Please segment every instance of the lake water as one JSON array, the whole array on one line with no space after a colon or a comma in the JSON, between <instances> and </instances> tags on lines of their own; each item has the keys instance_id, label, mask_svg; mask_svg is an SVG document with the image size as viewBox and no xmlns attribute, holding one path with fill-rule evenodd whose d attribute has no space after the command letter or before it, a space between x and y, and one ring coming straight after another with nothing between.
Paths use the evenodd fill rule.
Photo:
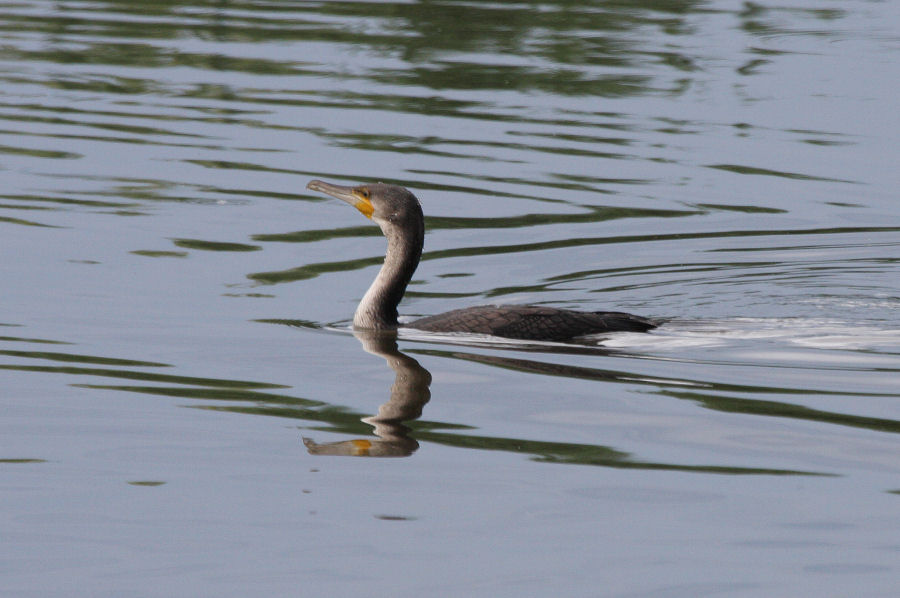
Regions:
<instances>
[{"instance_id":1,"label":"lake water","mask_svg":"<svg viewBox=\"0 0 900 598\"><path fill-rule=\"evenodd\" d=\"M897 596L900 579L900 179L900 3L855 0L566 2L184 2L0 1L0 250L3 256L0 328L0 586L9 597L480 596L652 597ZM651 334L618 333L577 345L539 345L412 333L394 339L350 334L349 319L380 264L385 244L377 228L343 203L304 190L313 177L344 184L378 180L406 185L420 198L428 219L425 253L400 312L409 317L491 302L627 311L667 321Z\"/></svg>"}]
</instances>

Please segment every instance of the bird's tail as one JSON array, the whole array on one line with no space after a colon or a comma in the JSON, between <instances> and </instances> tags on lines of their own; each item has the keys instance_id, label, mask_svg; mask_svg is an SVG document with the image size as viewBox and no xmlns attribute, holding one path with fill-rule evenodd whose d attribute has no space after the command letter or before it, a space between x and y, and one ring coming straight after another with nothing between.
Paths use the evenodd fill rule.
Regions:
<instances>
[{"instance_id":1,"label":"bird's tail","mask_svg":"<svg viewBox=\"0 0 900 598\"><path fill-rule=\"evenodd\" d=\"M619 312L593 312L597 315L603 318L606 322L609 328L613 330L627 331L644 332L657 327L661 322L627 313Z\"/></svg>"}]
</instances>

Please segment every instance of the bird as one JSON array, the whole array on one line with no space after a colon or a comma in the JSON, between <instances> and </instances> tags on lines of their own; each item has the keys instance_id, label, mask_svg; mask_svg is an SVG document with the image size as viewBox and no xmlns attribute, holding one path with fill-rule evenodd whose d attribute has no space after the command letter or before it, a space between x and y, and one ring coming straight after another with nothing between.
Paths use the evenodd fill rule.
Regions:
<instances>
[{"instance_id":1,"label":"bird","mask_svg":"<svg viewBox=\"0 0 900 598\"><path fill-rule=\"evenodd\" d=\"M353 328L358 329L395 330L401 327L440 333L472 333L514 339L538 341L566 341L580 336L619 331L645 332L658 326L658 321L622 312L582 311L532 305L478 306L459 309L399 324L397 308L420 261L425 236L424 215L419 201L414 194L404 187L379 182L345 186L312 179L306 188L347 202L379 226L387 241L386 255L382 267L360 302L353 318Z\"/></svg>"}]
</instances>

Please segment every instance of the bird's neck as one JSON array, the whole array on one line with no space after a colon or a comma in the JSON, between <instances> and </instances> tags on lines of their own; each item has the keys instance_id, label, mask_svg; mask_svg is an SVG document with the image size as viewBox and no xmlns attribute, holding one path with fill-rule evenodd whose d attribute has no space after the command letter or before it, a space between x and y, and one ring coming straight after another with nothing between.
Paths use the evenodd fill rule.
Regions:
<instances>
[{"instance_id":1,"label":"bird's neck","mask_svg":"<svg viewBox=\"0 0 900 598\"><path fill-rule=\"evenodd\" d=\"M419 262L424 239L424 227L420 226L415 230L402 233L384 230L388 245L383 265L376 278L362 299L354 315L354 326L358 328L377 329L397 327L397 307Z\"/></svg>"}]
</instances>

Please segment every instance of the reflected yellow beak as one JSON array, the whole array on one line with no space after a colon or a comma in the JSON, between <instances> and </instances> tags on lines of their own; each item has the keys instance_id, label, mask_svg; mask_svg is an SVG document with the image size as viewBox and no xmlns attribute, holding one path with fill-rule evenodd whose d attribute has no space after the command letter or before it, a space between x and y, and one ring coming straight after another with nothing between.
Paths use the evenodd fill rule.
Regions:
<instances>
[{"instance_id":1,"label":"reflected yellow beak","mask_svg":"<svg viewBox=\"0 0 900 598\"><path fill-rule=\"evenodd\" d=\"M371 219L374 212L374 207L367 195L363 195L365 188L336 185L319 180L314 180L308 183L307 188L311 190L321 192L346 202L353 206L365 216Z\"/></svg>"},{"instance_id":2,"label":"reflected yellow beak","mask_svg":"<svg viewBox=\"0 0 900 598\"><path fill-rule=\"evenodd\" d=\"M372 443L370 441L363 439L355 439L350 441L350 443L354 449L352 454L355 456L368 456L369 452L372 447Z\"/></svg>"}]
</instances>

